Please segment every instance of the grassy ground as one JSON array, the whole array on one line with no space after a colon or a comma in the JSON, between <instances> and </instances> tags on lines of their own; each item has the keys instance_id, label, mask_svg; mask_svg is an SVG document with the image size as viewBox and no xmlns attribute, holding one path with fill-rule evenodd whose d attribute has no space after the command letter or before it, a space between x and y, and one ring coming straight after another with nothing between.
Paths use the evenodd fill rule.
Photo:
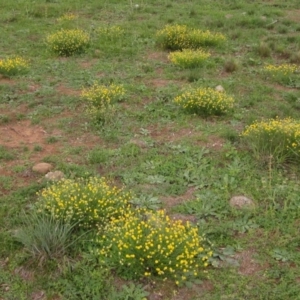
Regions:
<instances>
[{"instance_id":1,"label":"grassy ground","mask_svg":"<svg viewBox=\"0 0 300 300\"><path fill-rule=\"evenodd\" d=\"M107 299L107 286L116 286L116 291L109 299L143 299L143 289L149 292L148 299L300 299L300 203L298 162L276 166L272 159L256 160L241 140L240 135L245 126L263 118L284 117L300 118L300 74L287 80L277 82L261 71L265 63L300 63L300 5L298 0L247 1L241 0L199 1L143 0L135 2L122 0L10 1L1 0L1 58L17 54L30 60L30 69L28 75L0 79L0 299ZM200 278L201 282L188 287L176 287L172 282L153 279L136 282L126 281L96 267L94 261L83 251L41 265L29 259L21 244L14 240L12 233L21 226L20 212L28 210L37 199L36 193L46 185L42 177L30 171L33 165L41 161L51 163L68 178L104 176L134 192L145 205L152 199L177 218L193 220L213 244L214 256L208 269ZM155 33L167 24L177 24L223 33L227 38L226 43L211 50L212 54L208 64L195 69L181 69L169 63L168 52L156 46ZM235 111L223 116L206 118L184 113L172 100L186 87L215 87L220 84L236 100ZM124 101L117 103L115 112L104 126L95 125L83 112L85 106L80 96L81 89L90 85L95 81L105 84L114 83L123 84L127 94ZM64 58L57 57L47 50L46 36L61 28L81 28L90 33L93 42L85 54ZM234 195L244 195L254 200L255 210L237 210L230 207L229 200ZM119 26L126 32L122 38L100 38L96 28L113 25ZM61 22L56 19L69 12L78 16L74 20ZM104 292L93 298L87 296L89 291L98 289Z\"/></svg>"}]
</instances>

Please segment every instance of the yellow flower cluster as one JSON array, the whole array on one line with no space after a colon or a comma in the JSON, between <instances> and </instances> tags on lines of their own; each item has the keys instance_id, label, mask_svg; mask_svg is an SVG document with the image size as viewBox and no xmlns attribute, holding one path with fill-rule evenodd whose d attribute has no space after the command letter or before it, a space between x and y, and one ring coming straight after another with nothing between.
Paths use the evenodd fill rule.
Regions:
<instances>
[{"instance_id":1,"label":"yellow flower cluster","mask_svg":"<svg viewBox=\"0 0 300 300\"><path fill-rule=\"evenodd\" d=\"M168 58L172 63L181 67L188 68L192 68L197 67L202 65L204 61L208 59L210 57L210 53L205 51L201 49L194 50L190 49L185 49L181 51L179 51L171 52L168 57Z\"/></svg>"},{"instance_id":2,"label":"yellow flower cluster","mask_svg":"<svg viewBox=\"0 0 300 300\"><path fill-rule=\"evenodd\" d=\"M87 101L87 113L94 118L99 119L105 119L105 114L110 112L109 111L113 109L113 104L117 101L121 100L125 93L125 91L122 85L111 84L110 86L100 85L96 83L88 88L82 90L81 95L82 98Z\"/></svg>"},{"instance_id":3,"label":"yellow flower cluster","mask_svg":"<svg viewBox=\"0 0 300 300\"><path fill-rule=\"evenodd\" d=\"M196 49L202 46L212 46L221 43L226 40L225 36L220 33L213 33L208 30L205 31L198 29L189 28L185 25L181 25L175 24L177 25L168 25L164 28L158 31L156 35L158 44L160 44L163 48L172 50L191 49Z\"/></svg>"},{"instance_id":4,"label":"yellow flower cluster","mask_svg":"<svg viewBox=\"0 0 300 300\"><path fill-rule=\"evenodd\" d=\"M294 73L298 70L298 66L294 64L287 64L275 65L269 64L264 67L264 71L265 71L272 74L274 76L280 75L281 76L288 76Z\"/></svg>"},{"instance_id":5,"label":"yellow flower cluster","mask_svg":"<svg viewBox=\"0 0 300 300\"><path fill-rule=\"evenodd\" d=\"M15 56L17 57L8 58L4 59L0 59L0 74L4 75L5 76L10 76L17 75L23 73L27 71L29 67L29 64L27 60L21 57Z\"/></svg>"},{"instance_id":6,"label":"yellow flower cluster","mask_svg":"<svg viewBox=\"0 0 300 300\"><path fill-rule=\"evenodd\" d=\"M77 18L77 17L78 16L73 13L67 12L69 13L66 13L56 20L59 22L68 21L69 21L73 20Z\"/></svg>"},{"instance_id":7,"label":"yellow flower cluster","mask_svg":"<svg viewBox=\"0 0 300 300\"><path fill-rule=\"evenodd\" d=\"M44 189L38 194L39 198L39 202L37 205L38 211L45 211L49 213L55 218L63 220L67 222L78 223L78 225L87 228L94 226L100 226L104 225L109 221L125 214L130 210L129 201L132 197L130 193L127 193L120 189L114 186L110 186L105 178L92 177L88 179L70 180L63 180L49 187Z\"/></svg>"},{"instance_id":8,"label":"yellow flower cluster","mask_svg":"<svg viewBox=\"0 0 300 300\"><path fill-rule=\"evenodd\" d=\"M104 27L100 27L95 31L102 37L103 37L111 39L115 39L120 37L125 33L124 29L123 29L119 26L102 26Z\"/></svg>"},{"instance_id":9,"label":"yellow flower cluster","mask_svg":"<svg viewBox=\"0 0 300 300\"><path fill-rule=\"evenodd\" d=\"M89 34L79 29L73 29L67 30L63 29L59 31L48 36L46 40L49 47L51 51L52 51L60 56L70 56L75 54L79 54L85 52L88 47L90 43L90 39Z\"/></svg>"},{"instance_id":10,"label":"yellow flower cluster","mask_svg":"<svg viewBox=\"0 0 300 300\"><path fill-rule=\"evenodd\" d=\"M263 152L268 151L267 155L268 154L274 154L278 156L285 156L287 159L293 157L298 157L300 154L300 121L291 118L287 118L283 119L276 118L263 121L258 121L249 126L242 132L241 136L249 141L252 147L254 147L263 154Z\"/></svg>"},{"instance_id":11,"label":"yellow flower cluster","mask_svg":"<svg viewBox=\"0 0 300 300\"><path fill-rule=\"evenodd\" d=\"M169 278L174 279L178 284L190 278L198 275L198 271L202 268L208 266L208 259L212 256L212 252L209 248L205 249L205 239L199 235L197 227L193 226L188 222L184 223L180 220L172 220L167 216L163 210L155 212L142 210L137 211L137 212L125 215L118 219L113 220L107 227L104 235L99 235L98 242L100 246L98 252L102 261L108 261L116 268L117 272L133 279L138 279L144 276L157 276L164 279Z\"/></svg>"},{"instance_id":12,"label":"yellow flower cluster","mask_svg":"<svg viewBox=\"0 0 300 300\"><path fill-rule=\"evenodd\" d=\"M211 88L198 88L185 92L174 99L174 102L181 106L184 109L191 113L202 115L216 115L223 114L227 112L233 108L234 103L234 99L230 96L226 95L226 93L220 92L215 90Z\"/></svg>"}]
</instances>

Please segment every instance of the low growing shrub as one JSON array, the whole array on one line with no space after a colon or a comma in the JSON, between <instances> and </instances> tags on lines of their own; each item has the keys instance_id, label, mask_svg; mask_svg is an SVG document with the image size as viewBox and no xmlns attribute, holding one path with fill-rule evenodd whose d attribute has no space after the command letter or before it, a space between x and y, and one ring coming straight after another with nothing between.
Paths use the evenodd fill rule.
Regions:
<instances>
[{"instance_id":1,"label":"low growing shrub","mask_svg":"<svg viewBox=\"0 0 300 300\"><path fill-rule=\"evenodd\" d=\"M101 261L116 269L117 273L129 279L138 279L142 277L157 276L165 279L169 278L175 280L177 285L198 275L199 270L205 268L208 264L208 260L213 253L206 247L204 238L200 236L197 227L192 226L189 222L184 223L180 220L171 220L162 210L155 212L143 210L138 210L139 214L135 213L131 213L118 219L113 220L106 228L105 233L98 236L98 241L99 247L97 251Z\"/></svg>"},{"instance_id":2,"label":"low growing shrub","mask_svg":"<svg viewBox=\"0 0 300 300\"><path fill-rule=\"evenodd\" d=\"M258 121L245 128L241 135L254 153L257 158L266 158L271 156L277 162L281 162L298 159L300 154L300 121L289 118L283 119L276 118L262 121Z\"/></svg>"},{"instance_id":3,"label":"low growing shrub","mask_svg":"<svg viewBox=\"0 0 300 300\"><path fill-rule=\"evenodd\" d=\"M168 25L164 28L158 31L156 35L158 45L165 49L174 50L191 49L195 49L199 48L203 46L214 46L220 44L226 40L225 36L220 33L213 33L208 30L204 31L199 29L195 29L189 28L185 25L181 25L175 24L177 25Z\"/></svg>"},{"instance_id":4,"label":"low growing shrub","mask_svg":"<svg viewBox=\"0 0 300 300\"><path fill-rule=\"evenodd\" d=\"M29 62L25 59L21 57L15 56L17 57L8 58L4 59L0 59L0 74L1 74L7 77L23 74L27 72L29 67Z\"/></svg>"},{"instance_id":5,"label":"low growing shrub","mask_svg":"<svg viewBox=\"0 0 300 300\"><path fill-rule=\"evenodd\" d=\"M185 49L181 51L177 51L170 53L168 57L170 61L174 64L184 68L195 68L200 66L210 57L210 53L207 52L201 49L195 50L187 49Z\"/></svg>"},{"instance_id":6,"label":"low growing shrub","mask_svg":"<svg viewBox=\"0 0 300 300\"><path fill-rule=\"evenodd\" d=\"M105 178L92 177L88 179L68 180L62 180L44 189L38 193L39 199L37 206L38 211L45 211L55 218L67 222L74 223L78 223L78 225L86 228L90 228L94 226L103 226L113 218L117 218L127 213L130 209L129 201L131 198L131 194L120 189L115 186L111 186Z\"/></svg>"},{"instance_id":7,"label":"low growing shrub","mask_svg":"<svg viewBox=\"0 0 300 300\"><path fill-rule=\"evenodd\" d=\"M60 30L48 36L46 40L50 50L60 56L71 56L71 55L84 53L89 46L90 40L89 34L79 29L71 29L69 30L65 29Z\"/></svg>"},{"instance_id":8,"label":"low growing shrub","mask_svg":"<svg viewBox=\"0 0 300 300\"><path fill-rule=\"evenodd\" d=\"M230 96L226 95L226 93L217 91L211 88L197 88L199 89L194 89L183 93L175 98L174 102L190 113L192 113L206 116L211 115L218 115L226 113L233 108L234 103L234 99Z\"/></svg>"},{"instance_id":9,"label":"low growing shrub","mask_svg":"<svg viewBox=\"0 0 300 300\"><path fill-rule=\"evenodd\" d=\"M92 117L94 120L99 121L106 122L112 115L114 111L114 104L118 101L122 99L125 93L123 86L114 84L109 85L111 86L100 85L96 83L88 88L82 90L81 96L86 102L87 106L87 110L88 115Z\"/></svg>"}]
</instances>

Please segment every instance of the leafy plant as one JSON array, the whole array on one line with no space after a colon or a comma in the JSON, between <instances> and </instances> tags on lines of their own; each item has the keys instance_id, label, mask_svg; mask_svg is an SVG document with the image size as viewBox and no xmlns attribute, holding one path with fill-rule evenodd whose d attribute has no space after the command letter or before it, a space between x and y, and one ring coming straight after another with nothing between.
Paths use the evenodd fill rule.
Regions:
<instances>
[{"instance_id":1,"label":"leafy plant","mask_svg":"<svg viewBox=\"0 0 300 300\"><path fill-rule=\"evenodd\" d=\"M234 221L232 224L233 229L239 232L244 233L245 233L252 229L256 229L258 226L252 218L249 218L251 217L246 215Z\"/></svg>"},{"instance_id":2,"label":"leafy plant","mask_svg":"<svg viewBox=\"0 0 300 300\"><path fill-rule=\"evenodd\" d=\"M143 208L152 210L156 210L160 208L161 208L162 203L158 198L153 196L154 195L142 195L138 197L133 197L133 199L129 201L132 205L139 208Z\"/></svg>"},{"instance_id":3,"label":"leafy plant","mask_svg":"<svg viewBox=\"0 0 300 300\"><path fill-rule=\"evenodd\" d=\"M16 157L15 156L11 151L7 151L9 150L4 147L5 146L0 145L0 161L3 160L12 160Z\"/></svg>"},{"instance_id":4,"label":"leafy plant","mask_svg":"<svg viewBox=\"0 0 300 300\"><path fill-rule=\"evenodd\" d=\"M177 211L188 214L193 214L197 216L197 218L201 219L211 217L221 218L221 217L226 211L224 209L224 205L221 204L219 199L215 196L213 199L210 197L205 197L205 195L204 195L200 197L199 196L194 200L187 201L181 204L177 207L174 209Z\"/></svg>"},{"instance_id":5,"label":"leafy plant","mask_svg":"<svg viewBox=\"0 0 300 300\"><path fill-rule=\"evenodd\" d=\"M61 296L65 299L72 300L92 300L107 299L111 299L109 295L112 291L112 285L110 277L108 271L100 266L97 266L88 262L84 260L80 261L75 264L76 265L71 265L65 269L63 275L52 283L50 283L52 289L56 291Z\"/></svg>"},{"instance_id":6,"label":"leafy plant","mask_svg":"<svg viewBox=\"0 0 300 300\"><path fill-rule=\"evenodd\" d=\"M110 300L147 300L147 295L148 297L149 293L145 291L141 285L137 285L133 283L131 283L127 285L123 285L120 291L115 291L114 289L110 295Z\"/></svg>"},{"instance_id":7,"label":"leafy plant","mask_svg":"<svg viewBox=\"0 0 300 300\"><path fill-rule=\"evenodd\" d=\"M271 256L278 261L286 262L292 260L292 256L287 250L283 249L275 248L277 249L275 249L271 252Z\"/></svg>"}]
</instances>

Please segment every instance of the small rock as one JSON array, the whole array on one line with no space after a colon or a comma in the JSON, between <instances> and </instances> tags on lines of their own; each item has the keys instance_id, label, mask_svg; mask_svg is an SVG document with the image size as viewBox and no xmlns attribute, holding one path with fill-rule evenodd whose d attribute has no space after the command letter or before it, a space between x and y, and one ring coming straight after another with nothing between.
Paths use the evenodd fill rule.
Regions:
<instances>
[{"instance_id":1,"label":"small rock","mask_svg":"<svg viewBox=\"0 0 300 300\"><path fill-rule=\"evenodd\" d=\"M223 92L226 90L220 85L219 85L215 87L215 90L219 92Z\"/></svg>"},{"instance_id":2,"label":"small rock","mask_svg":"<svg viewBox=\"0 0 300 300\"><path fill-rule=\"evenodd\" d=\"M58 181L64 178L65 177L63 172L59 171L56 171L52 172L48 172L45 176L46 179L50 181Z\"/></svg>"},{"instance_id":3,"label":"small rock","mask_svg":"<svg viewBox=\"0 0 300 300\"><path fill-rule=\"evenodd\" d=\"M35 165L34 165L32 169L33 171L38 173L45 174L49 172L54 167L51 164L47 163L39 163Z\"/></svg>"},{"instance_id":4,"label":"small rock","mask_svg":"<svg viewBox=\"0 0 300 300\"><path fill-rule=\"evenodd\" d=\"M235 196L231 198L229 203L231 207L234 207L238 209L245 208L254 208L255 205L252 199L248 198L244 196Z\"/></svg>"}]
</instances>

